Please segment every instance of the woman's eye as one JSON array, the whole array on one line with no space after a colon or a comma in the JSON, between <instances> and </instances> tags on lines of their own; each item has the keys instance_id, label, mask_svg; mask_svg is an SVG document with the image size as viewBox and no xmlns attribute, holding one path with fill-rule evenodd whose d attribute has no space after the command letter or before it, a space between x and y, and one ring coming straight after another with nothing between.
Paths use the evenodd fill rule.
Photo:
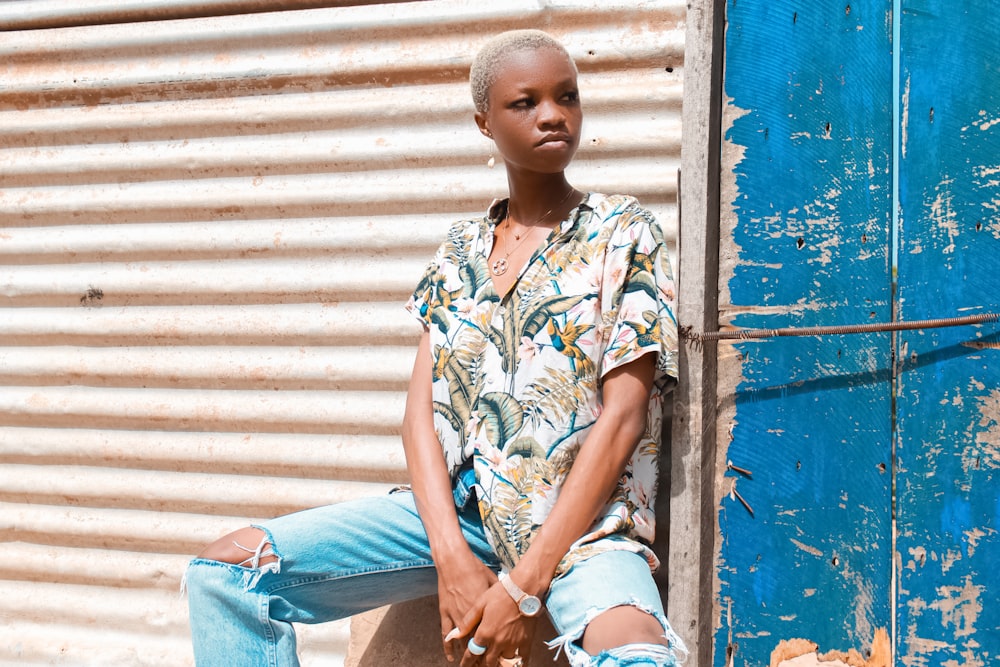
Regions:
<instances>
[{"instance_id":1,"label":"woman's eye","mask_svg":"<svg viewBox=\"0 0 1000 667\"><path fill-rule=\"evenodd\" d=\"M529 108L535 104L531 98L523 98L513 102L511 106L514 108Z\"/></svg>"},{"instance_id":2,"label":"woman's eye","mask_svg":"<svg viewBox=\"0 0 1000 667\"><path fill-rule=\"evenodd\" d=\"M579 95L578 91L569 91L564 95L564 99L570 102L579 102Z\"/></svg>"}]
</instances>

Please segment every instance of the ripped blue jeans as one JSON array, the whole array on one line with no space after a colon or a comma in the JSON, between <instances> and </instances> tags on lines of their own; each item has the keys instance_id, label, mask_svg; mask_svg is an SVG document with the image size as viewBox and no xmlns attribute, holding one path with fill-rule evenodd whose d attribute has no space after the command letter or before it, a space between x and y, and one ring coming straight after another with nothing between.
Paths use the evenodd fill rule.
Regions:
<instances>
[{"instance_id":1,"label":"ripped blue jeans","mask_svg":"<svg viewBox=\"0 0 1000 667\"><path fill-rule=\"evenodd\" d=\"M404 492L303 511L271 520L256 526L264 531L266 543L242 546L248 550L247 565L236 565L203 559L192 560L185 576L195 657L198 666L282 667L299 665L293 623L316 623L343 618L375 608L437 593L436 575L425 532L410 492ZM678 664L686 651L666 620L654 581L644 558L629 551L609 551L577 564L570 572L553 582L545 607L560 636L548 643L557 650L564 650L572 667L670 667ZM633 605L649 612L661 622L670 648L657 644L630 644L592 657L583 651L578 642L590 620L605 610L621 605ZM473 552L490 567L498 570L498 563L486 539L475 501L459 512L460 525ZM279 560L260 566L256 561L261 552L272 552Z\"/></svg>"}]
</instances>

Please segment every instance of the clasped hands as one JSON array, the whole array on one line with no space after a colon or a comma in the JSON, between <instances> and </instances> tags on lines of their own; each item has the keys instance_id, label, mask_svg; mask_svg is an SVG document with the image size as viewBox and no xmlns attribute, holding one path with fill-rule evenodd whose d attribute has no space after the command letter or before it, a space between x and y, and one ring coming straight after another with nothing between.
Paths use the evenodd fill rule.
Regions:
<instances>
[{"instance_id":1,"label":"clasped hands","mask_svg":"<svg viewBox=\"0 0 1000 667\"><path fill-rule=\"evenodd\" d=\"M492 571L470 553L467 558L445 567L438 566L439 579L438 583L442 633L445 655L450 663L460 658L460 667L518 667L527 662L535 629L536 619L522 616L513 600Z\"/></svg>"}]
</instances>

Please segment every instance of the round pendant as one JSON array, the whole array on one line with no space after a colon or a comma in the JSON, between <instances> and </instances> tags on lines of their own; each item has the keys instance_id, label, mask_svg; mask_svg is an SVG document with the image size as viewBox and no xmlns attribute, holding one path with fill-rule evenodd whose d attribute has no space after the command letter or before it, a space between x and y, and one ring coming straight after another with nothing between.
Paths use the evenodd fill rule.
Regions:
<instances>
[{"instance_id":1,"label":"round pendant","mask_svg":"<svg viewBox=\"0 0 1000 667\"><path fill-rule=\"evenodd\" d=\"M499 258L494 261L491 266L492 272L496 275L501 275L505 274L508 268L508 263L506 258Z\"/></svg>"}]
</instances>

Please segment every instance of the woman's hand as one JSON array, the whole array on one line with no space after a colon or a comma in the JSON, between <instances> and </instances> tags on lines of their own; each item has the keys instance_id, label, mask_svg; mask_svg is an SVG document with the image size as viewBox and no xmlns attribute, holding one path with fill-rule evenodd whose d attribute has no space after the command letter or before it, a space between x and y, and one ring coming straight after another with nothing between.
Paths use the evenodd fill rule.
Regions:
<instances>
[{"instance_id":1,"label":"woman's hand","mask_svg":"<svg viewBox=\"0 0 1000 667\"><path fill-rule=\"evenodd\" d=\"M494 576L494 583L475 603L458 624L452 638L463 647L461 667L473 667L480 665L486 667L495 667L502 658L511 658L518 654L527 663L536 626L536 619L522 616L512 598ZM467 646L469 638L474 638L476 643L486 648L484 655L478 656L468 652Z\"/></svg>"},{"instance_id":2,"label":"woman's hand","mask_svg":"<svg viewBox=\"0 0 1000 667\"><path fill-rule=\"evenodd\" d=\"M444 562L436 562L438 577L439 608L445 655L449 662L454 662L457 657L461 657L467 642L455 636L453 632L488 590L498 582L497 576L470 551L465 549L465 553L454 553Z\"/></svg>"}]
</instances>

